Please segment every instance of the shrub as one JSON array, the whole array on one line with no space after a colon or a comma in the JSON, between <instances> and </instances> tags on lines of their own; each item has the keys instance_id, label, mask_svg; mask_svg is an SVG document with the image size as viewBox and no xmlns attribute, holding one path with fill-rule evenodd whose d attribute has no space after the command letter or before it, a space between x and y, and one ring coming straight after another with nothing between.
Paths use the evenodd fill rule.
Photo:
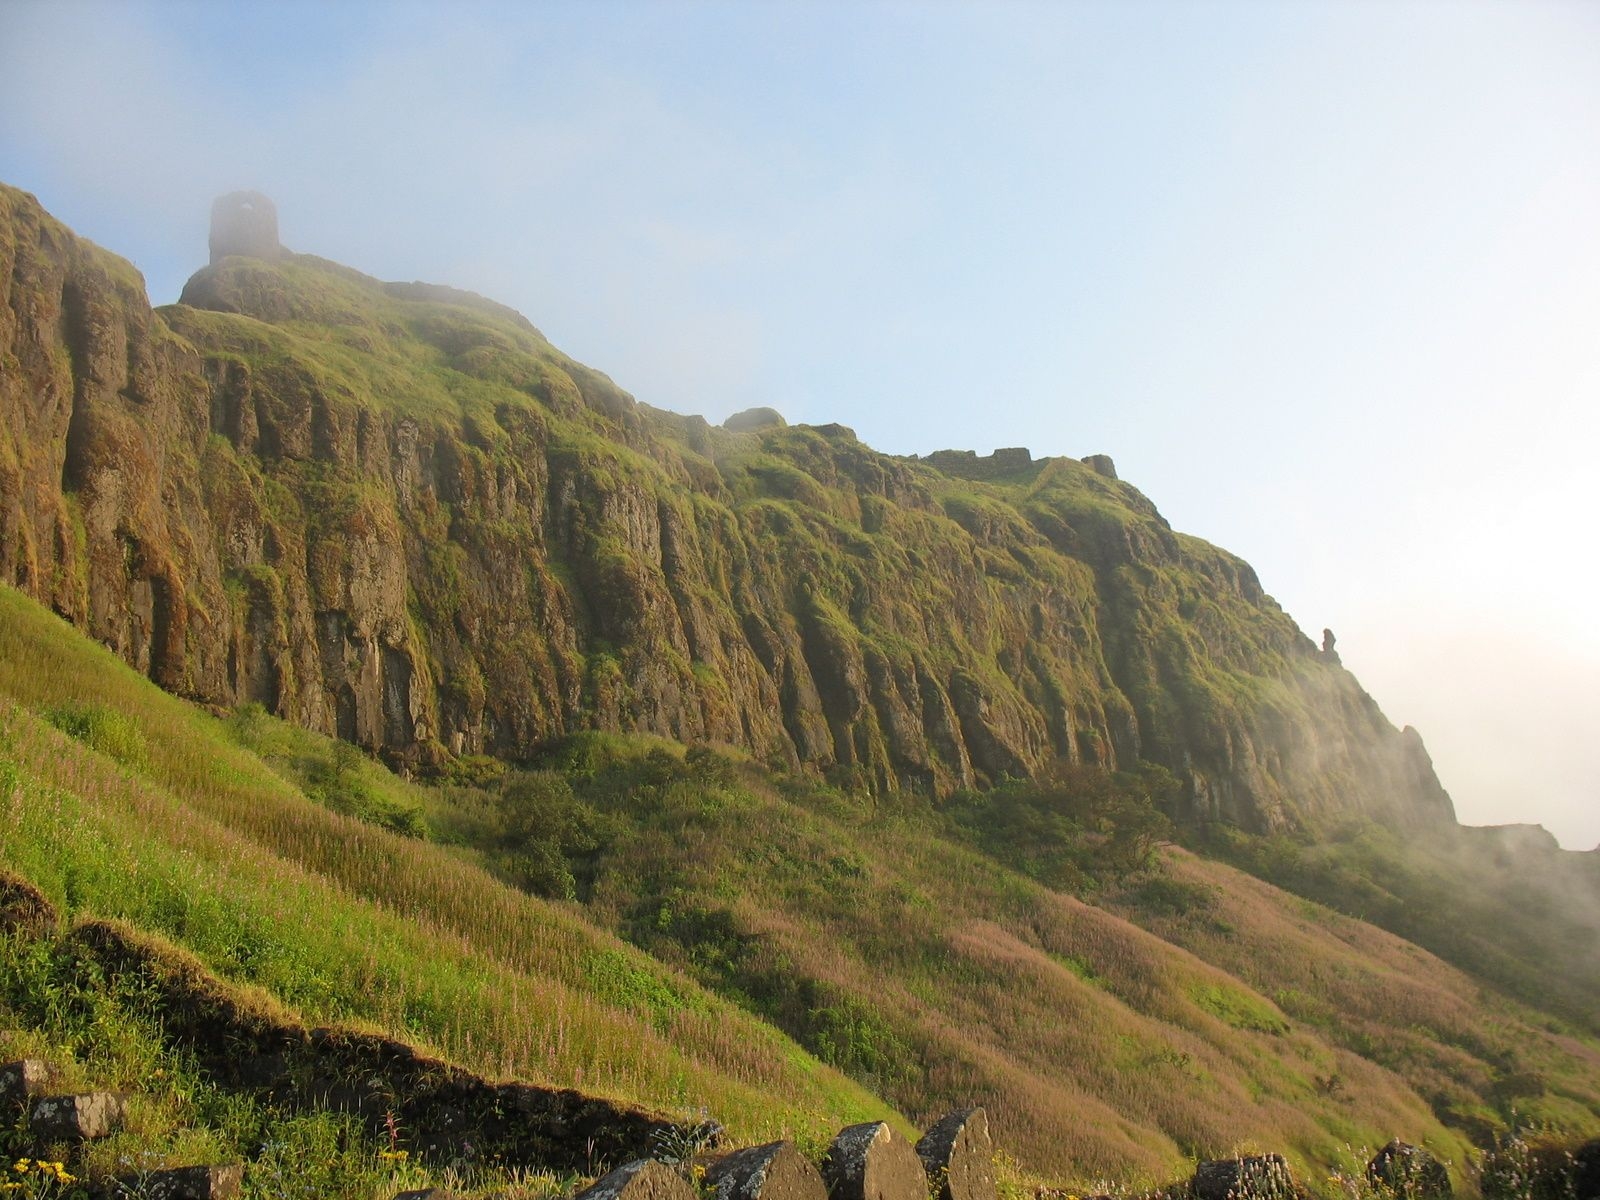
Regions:
<instances>
[{"instance_id":1,"label":"shrub","mask_svg":"<svg viewBox=\"0 0 1600 1200\"><path fill-rule=\"evenodd\" d=\"M52 725L98 752L136 770L144 770L148 760L148 750L144 734L135 721L124 713L102 705L70 702L43 710L43 714Z\"/></svg>"}]
</instances>

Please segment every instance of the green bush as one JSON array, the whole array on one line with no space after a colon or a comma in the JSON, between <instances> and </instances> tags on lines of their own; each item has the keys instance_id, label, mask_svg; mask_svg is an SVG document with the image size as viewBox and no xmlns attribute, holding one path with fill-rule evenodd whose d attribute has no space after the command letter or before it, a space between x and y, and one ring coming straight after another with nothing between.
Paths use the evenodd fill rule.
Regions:
<instances>
[{"instance_id":1,"label":"green bush","mask_svg":"<svg viewBox=\"0 0 1600 1200\"><path fill-rule=\"evenodd\" d=\"M42 714L52 725L98 752L106 755L135 770L144 770L148 760L148 750L144 734L134 719L123 713L102 705L70 702L45 709Z\"/></svg>"}]
</instances>

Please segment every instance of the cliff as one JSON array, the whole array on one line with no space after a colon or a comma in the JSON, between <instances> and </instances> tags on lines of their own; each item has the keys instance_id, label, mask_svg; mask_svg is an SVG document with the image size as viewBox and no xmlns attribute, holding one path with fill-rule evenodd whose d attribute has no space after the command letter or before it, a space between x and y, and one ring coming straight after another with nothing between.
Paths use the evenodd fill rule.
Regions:
<instances>
[{"instance_id":1,"label":"cliff","mask_svg":"<svg viewBox=\"0 0 1600 1200\"><path fill-rule=\"evenodd\" d=\"M73 235L21 191L0 189L0 575L94 635L165 688L215 706L254 701L297 722L422 766L471 752L523 758L550 739L584 728L618 729L734 745L778 766L823 772L885 792L912 786L944 791L1038 772L1059 761L1124 768L1150 760L1182 780L1179 816L1275 830L1353 811L1410 826L1454 820L1419 738L1393 728L1350 674L1306 639L1237 557L1173 530L1107 460L942 454L923 461L877 454L842 426L788 426L779 418L714 426L637 403L603 375L568 359L511 309L447 287L384 283L310 255L224 256L191 278L180 304L152 311L131 265Z\"/></svg>"}]
</instances>

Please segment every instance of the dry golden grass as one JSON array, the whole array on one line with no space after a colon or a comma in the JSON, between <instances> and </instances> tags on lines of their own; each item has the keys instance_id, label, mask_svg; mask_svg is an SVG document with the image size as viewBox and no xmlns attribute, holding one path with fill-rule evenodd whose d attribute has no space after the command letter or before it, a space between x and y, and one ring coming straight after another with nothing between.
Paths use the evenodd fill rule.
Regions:
<instances>
[{"instance_id":1,"label":"dry golden grass","mask_svg":"<svg viewBox=\"0 0 1600 1200\"><path fill-rule=\"evenodd\" d=\"M1303 1172L1321 1178L1349 1144L1381 1145L1395 1135L1426 1144L1457 1164L1466 1162L1470 1143L1440 1117L1471 1118L1514 1061L1547 1064L1549 1088L1542 1115L1576 1129L1600 1125L1596 1046L1551 1030L1539 1013L1483 993L1479 984L1391 934L1329 913L1236 871L1173 849L1156 876L1137 876L1096 905L1040 887L941 837L926 823L822 805L810 810L764 792L761 806L735 823L701 832L695 863L681 862L676 877L713 907L720 897L767 958L870 1006L912 1049L919 1069L880 1082L905 1112L922 1119L961 1103L984 1102L1001 1141L1044 1176L1083 1184L1106 1179L1166 1181L1184 1174L1191 1160L1249 1149L1287 1152ZM1173 914L1140 901L1151 880L1203 901ZM823 866L843 848L856 868L831 877ZM614 867L618 880L636 876L647 864L625 855ZM601 886L600 905L624 903Z\"/></svg>"}]
</instances>

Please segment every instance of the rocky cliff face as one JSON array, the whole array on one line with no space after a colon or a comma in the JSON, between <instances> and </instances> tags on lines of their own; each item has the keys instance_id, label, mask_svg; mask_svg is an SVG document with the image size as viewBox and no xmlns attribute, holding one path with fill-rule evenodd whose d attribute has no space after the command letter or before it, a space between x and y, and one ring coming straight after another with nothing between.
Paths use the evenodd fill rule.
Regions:
<instances>
[{"instance_id":1,"label":"rocky cliff face","mask_svg":"<svg viewBox=\"0 0 1600 1200\"><path fill-rule=\"evenodd\" d=\"M24 194L0 187L0 575L82 626L168 689L220 706L254 700L291 719L413 762L473 752L519 757L558 735L595 726L733 744L781 765L827 771L883 791L912 786L944 790L1038 771L1057 759L1123 768L1143 759L1166 765L1184 781L1188 813L1266 829L1353 809L1414 824L1453 816L1418 738L1393 729L1352 677L1299 632L1240 560L1171 528L1104 458L1033 460L1024 452L909 460L874 453L845 428L752 420L720 429L636 403L603 376L564 357L518 314L470 294L419 284L385 284L310 256L223 257L191 279L180 304L152 313L132 267L71 234Z\"/></svg>"}]
</instances>

